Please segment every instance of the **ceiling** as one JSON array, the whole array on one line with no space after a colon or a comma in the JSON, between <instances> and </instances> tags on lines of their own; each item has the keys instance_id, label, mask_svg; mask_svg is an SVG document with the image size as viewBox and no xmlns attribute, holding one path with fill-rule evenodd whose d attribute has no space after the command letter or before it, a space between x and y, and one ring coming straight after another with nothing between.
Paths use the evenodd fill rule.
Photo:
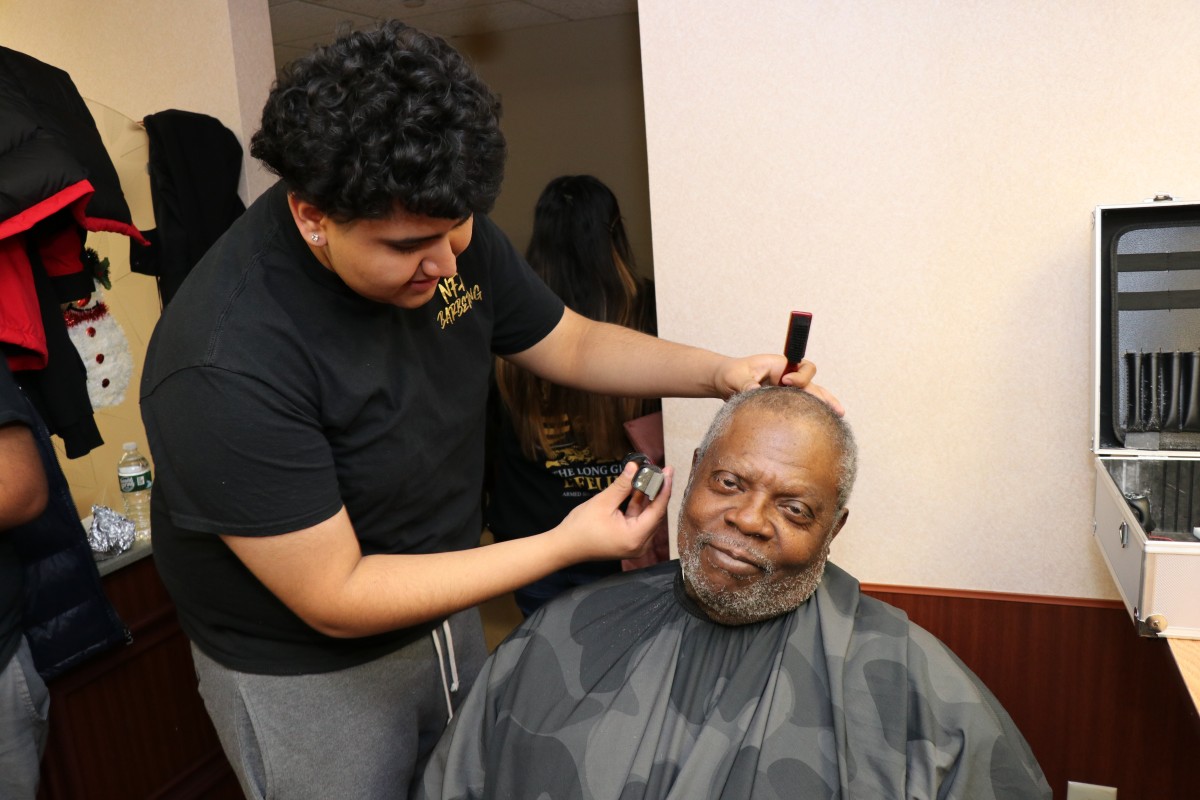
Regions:
<instances>
[{"instance_id":1,"label":"ceiling","mask_svg":"<svg viewBox=\"0 0 1200 800\"><path fill-rule=\"evenodd\" d=\"M637 13L637 0L269 0L272 37L277 67L309 51L313 46L331 41L339 27L346 22L355 29L370 27L380 19L398 18L428 32L447 38L534 27L572 21Z\"/></svg>"}]
</instances>

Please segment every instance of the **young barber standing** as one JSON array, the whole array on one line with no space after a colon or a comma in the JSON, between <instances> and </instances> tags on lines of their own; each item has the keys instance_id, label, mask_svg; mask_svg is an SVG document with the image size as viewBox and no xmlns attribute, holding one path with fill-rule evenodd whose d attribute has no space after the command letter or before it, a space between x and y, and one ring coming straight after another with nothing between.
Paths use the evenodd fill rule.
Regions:
<instances>
[{"instance_id":1,"label":"young barber standing","mask_svg":"<svg viewBox=\"0 0 1200 800\"><path fill-rule=\"evenodd\" d=\"M476 604L578 561L629 557L641 551L666 506L669 490L647 507L618 508L630 493L632 466L614 485L544 534L478 549L485 407L492 353L556 383L620 396L725 396L754 385L780 382L785 358L769 355L734 359L584 319L570 311L538 280L487 216L501 185L505 145L498 126L499 102L458 53L441 40L391 21L375 30L350 34L285 68L268 100L250 151L282 179L252 205L196 267L164 313L150 344L142 385L142 411L157 471L152 504L155 559L191 641L204 700L247 797L403 797L417 762L428 753L486 655ZM807 363L783 382L806 386L816 370Z\"/></svg>"}]
</instances>

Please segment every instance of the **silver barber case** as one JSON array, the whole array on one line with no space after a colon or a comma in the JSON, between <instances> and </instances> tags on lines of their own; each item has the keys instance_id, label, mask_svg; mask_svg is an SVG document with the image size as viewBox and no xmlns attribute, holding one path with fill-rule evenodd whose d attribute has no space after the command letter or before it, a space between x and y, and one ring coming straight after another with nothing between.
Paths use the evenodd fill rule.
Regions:
<instances>
[{"instance_id":1,"label":"silver barber case","mask_svg":"<svg viewBox=\"0 0 1200 800\"><path fill-rule=\"evenodd\" d=\"M1152 201L1128 205L1097 206L1094 216L1095 250L1092 441L1096 472L1094 535L1140 635L1200 639L1200 203L1181 202L1162 195Z\"/></svg>"}]
</instances>

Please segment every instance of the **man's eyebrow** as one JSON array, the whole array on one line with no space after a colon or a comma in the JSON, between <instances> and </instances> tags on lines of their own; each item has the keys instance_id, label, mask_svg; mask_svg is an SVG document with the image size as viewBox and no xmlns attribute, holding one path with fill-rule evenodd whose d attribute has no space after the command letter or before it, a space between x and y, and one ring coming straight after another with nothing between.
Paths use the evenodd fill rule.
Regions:
<instances>
[{"instance_id":1,"label":"man's eyebrow","mask_svg":"<svg viewBox=\"0 0 1200 800\"><path fill-rule=\"evenodd\" d=\"M791 481L787 481L775 492L778 497L789 497L803 502L811 507L815 502L816 490L812 483L801 478ZM761 471L730 458L722 458L718 460L709 476L721 472L729 473L741 480L753 483L761 479L762 475Z\"/></svg>"},{"instance_id":2,"label":"man's eyebrow","mask_svg":"<svg viewBox=\"0 0 1200 800\"><path fill-rule=\"evenodd\" d=\"M448 233L448 231L444 233L438 233L425 236L398 238L381 237L378 241L383 244L388 246L401 248L406 247L411 247L435 241ZM470 220L472 215L467 215L453 225L451 231L460 228Z\"/></svg>"}]
</instances>

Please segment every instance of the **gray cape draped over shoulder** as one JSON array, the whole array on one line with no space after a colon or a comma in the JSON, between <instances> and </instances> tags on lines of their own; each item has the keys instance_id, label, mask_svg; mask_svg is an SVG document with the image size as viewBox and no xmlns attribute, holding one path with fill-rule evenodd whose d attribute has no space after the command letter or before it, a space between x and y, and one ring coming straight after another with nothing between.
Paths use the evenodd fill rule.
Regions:
<instances>
[{"instance_id":1,"label":"gray cape draped over shoulder","mask_svg":"<svg viewBox=\"0 0 1200 800\"><path fill-rule=\"evenodd\" d=\"M830 563L816 594L796 611L760 623L733 627L711 623L684 593L676 561L584 586L539 610L507 639L491 657L431 757L413 796L427 800L472 798L632 800L636 799L759 798L1051 798L1051 791L1026 741L989 690L940 642L893 607L860 593L857 580Z\"/></svg>"}]
</instances>

